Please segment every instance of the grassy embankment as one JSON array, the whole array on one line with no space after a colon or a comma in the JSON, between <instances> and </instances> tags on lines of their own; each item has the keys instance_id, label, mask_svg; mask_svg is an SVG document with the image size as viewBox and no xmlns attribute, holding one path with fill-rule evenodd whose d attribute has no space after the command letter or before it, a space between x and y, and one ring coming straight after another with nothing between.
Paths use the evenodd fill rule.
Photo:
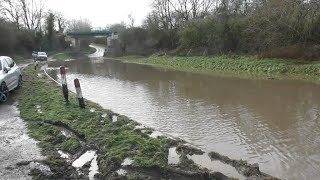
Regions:
<instances>
[{"instance_id":1,"label":"grassy embankment","mask_svg":"<svg viewBox=\"0 0 320 180\"><path fill-rule=\"evenodd\" d=\"M271 59L259 59L252 57L229 57L225 56L209 57L182 57L160 56L162 57L155 56L145 57L129 56L119 58L120 60L128 62L146 64L164 68L192 72L196 72L214 74L231 75L257 77L274 77L283 78L290 77L288 78L316 79L320 72L320 61L306 62L307 61L295 60Z\"/></svg>"},{"instance_id":2,"label":"grassy embankment","mask_svg":"<svg viewBox=\"0 0 320 180\"><path fill-rule=\"evenodd\" d=\"M85 55L89 55L95 53L96 51L96 49L91 47L87 47L89 48L84 49L83 52Z\"/></svg>"},{"instance_id":3,"label":"grassy embankment","mask_svg":"<svg viewBox=\"0 0 320 180\"><path fill-rule=\"evenodd\" d=\"M63 61L68 59L72 59L73 57L70 51L68 51L64 52L58 53L52 56L52 59L55 59L57 61Z\"/></svg>"},{"instance_id":4,"label":"grassy embankment","mask_svg":"<svg viewBox=\"0 0 320 180\"><path fill-rule=\"evenodd\" d=\"M178 142L164 137L156 138L150 138L147 134L152 132L150 128L140 129L135 129L137 123L124 116L118 116L117 122L112 122L112 116L114 113L109 110L105 110L96 104L86 101L86 109L80 109L74 94L71 94L70 100L70 104L66 105L60 88L46 79L36 77L39 72L28 66L24 72L24 85L21 91L19 106L21 116L27 123L32 137L39 141L39 145L47 157L45 164L49 165L55 177L64 178L75 178L72 174L72 167L63 159L58 155L57 150L62 150L75 156L85 149L79 141L85 141L88 147L96 149L98 153L98 161L100 176L103 179L117 176L115 172L121 167L121 163L125 158L130 157L134 160L134 165L137 169L142 168L154 168L159 172L170 175L167 164L168 148L173 144L177 145ZM65 127L69 127L80 136L66 137L61 130L61 123ZM37 170L33 171L35 178L42 178L45 176ZM139 173L132 173L128 175L131 178L143 176ZM197 166L189 166L194 168L198 170ZM94 108L94 112L89 111ZM189 162L186 164L193 164Z\"/></svg>"},{"instance_id":5,"label":"grassy embankment","mask_svg":"<svg viewBox=\"0 0 320 180\"><path fill-rule=\"evenodd\" d=\"M75 53L71 51L66 51L58 53L57 53L52 56L52 60L53 59L57 61L63 61L69 59L74 59L75 57ZM95 48L89 47L83 50L81 50L81 54L86 55L93 54L96 50Z\"/></svg>"}]
</instances>

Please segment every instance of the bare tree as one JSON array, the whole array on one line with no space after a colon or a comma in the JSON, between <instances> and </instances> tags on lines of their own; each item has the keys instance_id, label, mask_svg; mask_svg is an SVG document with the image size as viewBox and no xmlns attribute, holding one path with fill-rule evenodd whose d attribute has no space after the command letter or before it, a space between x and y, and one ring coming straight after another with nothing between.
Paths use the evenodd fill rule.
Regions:
<instances>
[{"instance_id":1,"label":"bare tree","mask_svg":"<svg viewBox=\"0 0 320 180\"><path fill-rule=\"evenodd\" d=\"M45 5L43 0L6 0L2 1L2 8L6 18L11 22L15 23L16 27L20 28L21 25L30 31L34 31L34 32L38 31L41 27L41 20L43 19L44 13L44 5Z\"/></svg>"},{"instance_id":2,"label":"bare tree","mask_svg":"<svg viewBox=\"0 0 320 180\"><path fill-rule=\"evenodd\" d=\"M135 20L131 12L128 16L129 22L130 29L131 28L135 27L134 26Z\"/></svg>"},{"instance_id":3,"label":"bare tree","mask_svg":"<svg viewBox=\"0 0 320 180\"><path fill-rule=\"evenodd\" d=\"M22 19L25 27L30 31L36 31L40 29L41 25L41 21L44 15L44 7L45 5L43 0L36 0L38 1L32 0L18 0L19 3L21 7L22 13Z\"/></svg>"},{"instance_id":4,"label":"bare tree","mask_svg":"<svg viewBox=\"0 0 320 180\"><path fill-rule=\"evenodd\" d=\"M17 1L13 0L5 0L3 1L2 2L2 12L7 20L14 23L15 24L17 29L19 29L21 24L21 19L22 15L21 13L21 9Z\"/></svg>"},{"instance_id":5,"label":"bare tree","mask_svg":"<svg viewBox=\"0 0 320 180\"><path fill-rule=\"evenodd\" d=\"M70 32L79 32L90 31L92 30L92 26L90 21L87 19L82 19L76 20L78 19L74 19L67 22L67 30Z\"/></svg>"},{"instance_id":6,"label":"bare tree","mask_svg":"<svg viewBox=\"0 0 320 180\"><path fill-rule=\"evenodd\" d=\"M67 25L67 21L66 18L62 15L63 14L59 12L55 12L55 16L59 30L60 34L61 32L62 34L65 29Z\"/></svg>"}]
</instances>

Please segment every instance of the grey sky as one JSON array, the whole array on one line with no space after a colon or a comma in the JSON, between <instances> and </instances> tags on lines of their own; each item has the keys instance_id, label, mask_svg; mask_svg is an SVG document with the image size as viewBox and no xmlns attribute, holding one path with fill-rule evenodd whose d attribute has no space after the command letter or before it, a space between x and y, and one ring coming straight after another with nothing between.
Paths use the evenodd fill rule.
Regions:
<instances>
[{"instance_id":1,"label":"grey sky","mask_svg":"<svg viewBox=\"0 0 320 180\"><path fill-rule=\"evenodd\" d=\"M46 4L49 9L63 13L67 19L74 19L85 18L89 19L94 27L104 27L111 24L123 22L128 23L128 14L132 13L135 20L135 25L141 25L143 20L146 16L151 10L150 6L151 0L46 0Z\"/></svg>"}]
</instances>

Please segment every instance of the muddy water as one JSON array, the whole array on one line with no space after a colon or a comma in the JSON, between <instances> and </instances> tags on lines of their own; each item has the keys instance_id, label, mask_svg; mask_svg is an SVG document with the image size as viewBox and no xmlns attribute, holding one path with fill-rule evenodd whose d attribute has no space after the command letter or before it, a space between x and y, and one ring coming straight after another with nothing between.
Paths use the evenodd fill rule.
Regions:
<instances>
[{"instance_id":1,"label":"muddy water","mask_svg":"<svg viewBox=\"0 0 320 180\"><path fill-rule=\"evenodd\" d=\"M74 91L72 83L74 78L79 78L82 86L83 96L102 105L103 107L111 109L117 113L124 114L141 123L156 129L161 132L179 137L207 151L215 151L236 159L244 159L251 163L259 163L261 170L281 178L292 179L318 179L320 175L320 121L319 117L320 97L320 85L298 81L260 80L247 80L232 78L224 78L181 72L157 69L149 66L122 63L118 61L98 59L63 62L69 67L68 78L69 87ZM60 67L61 63L54 63L50 65Z\"/></svg>"}]
</instances>

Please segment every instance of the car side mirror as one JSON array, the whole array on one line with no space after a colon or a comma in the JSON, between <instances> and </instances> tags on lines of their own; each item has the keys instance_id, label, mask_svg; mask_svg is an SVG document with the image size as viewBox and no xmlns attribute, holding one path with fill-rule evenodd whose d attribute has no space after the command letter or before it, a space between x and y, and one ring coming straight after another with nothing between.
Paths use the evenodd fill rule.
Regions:
<instances>
[{"instance_id":1,"label":"car side mirror","mask_svg":"<svg viewBox=\"0 0 320 180\"><path fill-rule=\"evenodd\" d=\"M12 69L9 67L5 67L4 70L5 73L7 73Z\"/></svg>"}]
</instances>

